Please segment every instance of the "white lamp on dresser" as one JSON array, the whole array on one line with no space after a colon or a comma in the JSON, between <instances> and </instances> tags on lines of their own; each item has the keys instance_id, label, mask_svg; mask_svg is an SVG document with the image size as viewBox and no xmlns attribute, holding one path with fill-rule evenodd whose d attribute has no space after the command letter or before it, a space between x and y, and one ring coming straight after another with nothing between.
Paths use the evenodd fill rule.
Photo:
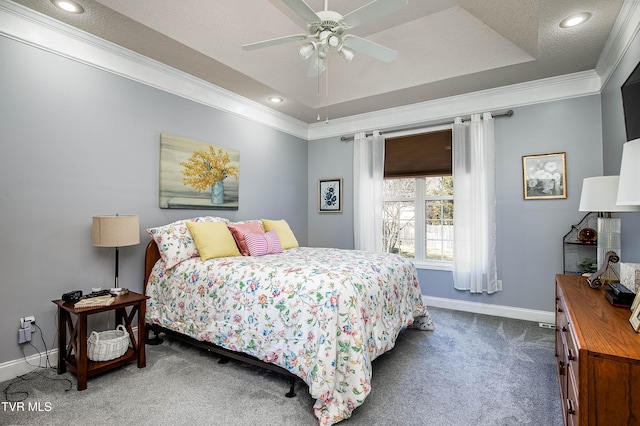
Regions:
<instances>
[{"instance_id":1,"label":"white lamp on dresser","mask_svg":"<svg viewBox=\"0 0 640 426\"><path fill-rule=\"evenodd\" d=\"M579 211L594 212L598 212L597 227L597 269L600 270L604 263L608 252L613 251L619 258L621 255L621 249L620 218L615 218L611 217L611 212L640 212L640 206L622 205L617 205L617 198L620 176L597 176L599 177L584 178L581 196ZM612 265L614 270L619 278L619 264Z\"/></svg>"}]
</instances>

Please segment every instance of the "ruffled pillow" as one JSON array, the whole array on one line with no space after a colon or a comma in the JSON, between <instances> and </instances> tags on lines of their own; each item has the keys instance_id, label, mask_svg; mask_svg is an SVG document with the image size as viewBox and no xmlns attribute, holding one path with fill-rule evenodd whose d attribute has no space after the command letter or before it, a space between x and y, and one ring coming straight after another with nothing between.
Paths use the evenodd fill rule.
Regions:
<instances>
[{"instance_id":1,"label":"ruffled pillow","mask_svg":"<svg viewBox=\"0 0 640 426\"><path fill-rule=\"evenodd\" d=\"M262 256L268 254L272 254L283 253L283 249L280 242L277 232L273 231L274 230L261 234L244 233L244 238L249 251L250 256Z\"/></svg>"},{"instance_id":2,"label":"ruffled pillow","mask_svg":"<svg viewBox=\"0 0 640 426\"><path fill-rule=\"evenodd\" d=\"M161 257L165 264L165 269L169 270L183 261L200 255L185 222L187 221L196 222L220 222L229 223L228 219L218 217L206 216L183 220L179 220L166 225L147 229L146 231L156 243Z\"/></svg>"}]
</instances>

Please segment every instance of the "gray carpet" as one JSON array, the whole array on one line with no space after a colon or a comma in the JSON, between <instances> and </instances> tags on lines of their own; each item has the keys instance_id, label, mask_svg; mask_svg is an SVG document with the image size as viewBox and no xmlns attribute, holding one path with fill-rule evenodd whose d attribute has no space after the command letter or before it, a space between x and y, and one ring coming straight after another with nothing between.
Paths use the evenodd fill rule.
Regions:
<instances>
[{"instance_id":1,"label":"gray carpet","mask_svg":"<svg viewBox=\"0 0 640 426\"><path fill-rule=\"evenodd\" d=\"M436 327L435 332L408 330L402 333L393 350L374 361L372 391L363 405L355 410L351 418L340 423L345 426L362 425L519 425L554 426L563 424L554 366L554 331L540 328L537 323L430 308ZM0 425L96 425L169 425L317 425L312 408L314 403L302 381L296 384L297 397L289 399L284 396L288 389L287 380L280 375L233 361L219 365L217 356L166 338L161 346L147 346L147 368L139 369L133 364L88 380L88 390L77 392L75 376L68 374L58 376L51 368L0 384L2 401L16 401L28 395L24 402L24 411L11 411L8 404L1 404ZM42 411L29 411L29 403L34 407Z\"/></svg>"}]
</instances>

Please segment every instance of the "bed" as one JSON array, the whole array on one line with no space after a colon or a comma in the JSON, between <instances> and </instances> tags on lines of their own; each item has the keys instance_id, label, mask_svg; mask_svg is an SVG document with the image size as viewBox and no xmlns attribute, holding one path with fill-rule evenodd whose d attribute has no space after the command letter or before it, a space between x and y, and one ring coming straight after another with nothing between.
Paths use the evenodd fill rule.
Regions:
<instances>
[{"instance_id":1,"label":"bed","mask_svg":"<svg viewBox=\"0 0 640 426\"><path fill-rule=\"evenodd\" d=\"M215 257L204 260L193 253L178 262L161 254L158 245L165 246L166 240L155 238L148 244L145 261L145 294L150 297L147 302L146 323L150 329L184 336L193 342L221 349L224 354L252 360L304 381L315 401L314 413L321 425L330 425L349 417L354 409L362 404L371 389L371 361L393 348L398 334L407 327L430 330L434 327L422 299L415 268L410 261L398 255L326 248L288 247L278 252L259 256L241 255Z\"/></svg>"}]
</instances>

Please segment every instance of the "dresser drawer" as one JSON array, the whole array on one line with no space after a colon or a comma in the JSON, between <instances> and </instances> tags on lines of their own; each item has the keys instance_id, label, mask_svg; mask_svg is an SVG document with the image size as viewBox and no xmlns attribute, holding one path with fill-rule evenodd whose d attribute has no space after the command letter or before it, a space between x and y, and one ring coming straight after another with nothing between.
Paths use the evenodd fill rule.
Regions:
<instances>
[{"instance_id":1,"label":"dresser drawer","mask_svg":"<svg viewBox=\"0 0 640 426\"><path fill-rule=\"evenodd\" d=\"M579 349L576 343L575 332L573 325L570 322L566 327L566 331L564 334L566 338L566 356L567 364L568 368L572 370L574 374L574 378L579 378Z\"/></svg>"},{"instance_id":2,"label":"dresser drawer","mask_svg":"<svg viewBox=\"0 0 640 426\"><path fill-rule=\"evenodd\" d=\"M566 420L567 425L579 425L579 406L578 389L575 377L571 368L569 368L567 372L568 372L568 376L567 399L565 400Z\"/></svg>"}]
</instances>

